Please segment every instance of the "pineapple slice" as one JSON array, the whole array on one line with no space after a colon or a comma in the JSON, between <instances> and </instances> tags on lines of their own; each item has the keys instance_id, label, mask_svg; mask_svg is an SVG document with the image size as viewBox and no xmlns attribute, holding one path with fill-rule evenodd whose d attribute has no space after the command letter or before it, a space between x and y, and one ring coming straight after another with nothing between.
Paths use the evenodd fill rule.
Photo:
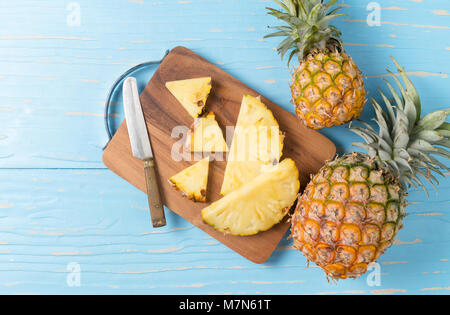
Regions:
<instances>
[{"instance_id":1,"label":"pineapple slice","mask_svg":"<svg viewBox=\"0 0 450 315\"><path fill-rule=\"evenodd\" d=\"M217 230L235 235L253 235L259 232L268 230L283 219L290 209L296 200L300 185L299 178L299 173L294 161L290 159L286 159L277 165L266 168L266 171L248 183L206 208L202 210L202 217L205 222L211 225Z\"/></svg>"},{"instance_id":2,"label":"pineapple slice","mask_svg":"<svg viewBox=\"0 0 450 315\"><path fill-rule=\"evenodd\" d=\"M206 202L206 193L208 180L209 166L209 157L208 157L189 167L177 174L170 178L169 181L175 188L182 191L183 195L187 197L188 199L200 202Z\"/></svg>"},{"instance_id":3,"label":"pineapple slice","mask_svg":"<svg viewBox=\"0 0 450 315\"><path fill-rule=\"evenodd\" d=\"M182 105L194 119L199 116L203 113L206 102L212 87L211 84L211 78L209 77L202 78L183 80L178 81L166 82L166 87Z\"/></svg>"},{"instance_id":4,"label":"pineapple slice","mask_svg":"<svg viewBox=\"0 0 450 315\"><path fill-rule=\"evenodd\" d=\"M262 172L262 168L266 165L278 163L282 155L284 137L279 128L279 126L272 113L259 99L248 95L244 95L228 158L224 179L221 190L221 195L226 195L230 193L256 177Z\"/></svg>"},{"instance_id":5,"label":"pineapple slice","mask_svg":"<svg viewBox=\"0 0 450 315\"><path fill-rule=\"evenodd\" d=\"M228 148L226 143L224 139L222 131L217 122L215 118L215 114L211 112L206 115L205 117L197 118L194 123L192 130L188 136L188 139L186 143L186 147L192 152L228 152Z\"/></svg>"}]
</instances>

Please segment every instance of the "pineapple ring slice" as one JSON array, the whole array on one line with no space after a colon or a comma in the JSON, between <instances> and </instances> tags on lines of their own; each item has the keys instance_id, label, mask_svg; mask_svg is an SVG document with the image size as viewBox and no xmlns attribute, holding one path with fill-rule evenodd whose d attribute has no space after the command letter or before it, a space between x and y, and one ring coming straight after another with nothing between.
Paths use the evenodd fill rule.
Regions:
<instances>
[{"instance_id":1,"label":"pineapple ring slice","mask_svg":"<svg viewBox=\"0 0 450 315\"><path fill-rule=\"evenodd\" d=\"M253 235L271 228L282 220L296 201L300 186L299 177L299 173L294 161L290 159L286 159L275 166L265 168L265 172L246 184L206 208L202 210L202 217L205 222L211 225L217 230L234 235L240 235L244 236Z\"/></svg>"}]
</instances>

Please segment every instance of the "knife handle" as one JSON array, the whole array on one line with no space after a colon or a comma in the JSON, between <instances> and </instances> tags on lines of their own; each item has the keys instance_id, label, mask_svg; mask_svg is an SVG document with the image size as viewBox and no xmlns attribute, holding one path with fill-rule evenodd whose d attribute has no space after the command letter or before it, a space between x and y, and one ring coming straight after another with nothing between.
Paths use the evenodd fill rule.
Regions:
<instances>
[{"instance_id":1,"label":"knife handle","mask_svg":"<svg viewBox=\"0 0 450 315\"><path fill-rule=\"evenodd\" d=\"M153 158L144 160L144 167L146 182L148 198L153 227L156 228L162 227L166 225L166 222L163 205L161 199L155 168L155 163Z\"/></svg>"}]
</instances>

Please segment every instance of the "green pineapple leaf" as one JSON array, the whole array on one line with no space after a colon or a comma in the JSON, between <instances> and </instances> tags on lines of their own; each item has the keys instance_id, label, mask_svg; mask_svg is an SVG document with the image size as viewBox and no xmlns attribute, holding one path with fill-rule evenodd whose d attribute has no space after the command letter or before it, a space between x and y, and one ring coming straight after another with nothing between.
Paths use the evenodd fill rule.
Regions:
<instances>
[{"instance_id":1,"label":"green pineapple leaf","mask_svg":"<svg viewBox=\"0 0 450 315\"><path fill-rule=\"evenodd\" d=\"M270 27L278 30L278 32L266 35L264 38L278 37L282 36L286 37L279 46L278 51L282 58L286 55L289 50L292 50L289 56L289 64L294 55L297 54L300 60L316 50L334 49L343 50L343 45L340 39L341 32L334 26L330 25L331 21L343 15L338 12L343 8L339 7L335 8L337 0L324 1L320 0L273 0L280 8L279 10L272 8L267 8L269 14L288 24L282 29L279 27ZM286 39L291 37L291 40Z\"/></svg>"},{"instance_id":2,"label":"green pineapple leaf","mask_svg":"<svg viewBox=\"0 0 450 315\"><path fill-rule=\"evenodd\" d=\"M393 73L388 70L397 86L397 90L391 85L389 81L385 80L395 105L391 102L390 98L380 91L385 107L385 109L380 106L376 100L372 100L376 116L375 121L378 126L378 133L373 127L366 123L361 124L365 127L350 126L351 131L361 136L365 143L355 143L354 145L366 150L370 156L389 168L399 179L401 186L407 186L420 187L429 194L423 182L427 182L436 189L439 182L433 174L445 175L441 170L449 171L450 167L433 156L434 155L450 160L450 139L450 123L446 122L450 113L449 109L436 111L428 114L421 118L421 102L416 89L403 68L394 60L396 66L399 73ZM400 77L403 83L397 77Z\"/></svg>"}]
</instances>

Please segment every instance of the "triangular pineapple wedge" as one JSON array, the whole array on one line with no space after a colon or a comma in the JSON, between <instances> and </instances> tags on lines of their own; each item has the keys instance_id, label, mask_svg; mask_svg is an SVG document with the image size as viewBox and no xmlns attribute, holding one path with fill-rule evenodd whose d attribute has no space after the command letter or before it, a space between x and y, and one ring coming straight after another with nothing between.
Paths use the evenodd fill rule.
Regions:
<instances>
[{"instance_id":1,"label":"triangular pineapple wedge","mask_svg":"<svg viewBox=\"0 0 450 315\"><path fill-rule=\"evenodd\" d=\"M170 178L169 181L174 187L182 192L184 196L191 200L199 202L206 202L206 195L208 179L210 158L207 157Z\"/></svg>"},{"instance_id":2,"label":"triangular pineapple wedge","mask_svg":"<svg viewBox=\"0 0 450 315\"><path fill-rule=\"evenodd\" d=\"M221 129L218 124L215 118L215 114L211 112L206 115L206 116L198 118L197 117L195 121L186 143L186 147L192 152L228 152L228 148Z\"/></svg>"},{"instance_id":3,"label":"triangular pineapple wedge","mask_svg":"<svg viewBox=\"0 0 450 315\"><path fill-rule=\"evenodd\" d=\"M257 98L248 95L244 95L228 158L224 179L221 190L221 195L226 195L253 179L261 173L261 169L264 165L277 164L282 156L284 137L271 111Z\"/></svg>"},{"instance_id":4,"label":"triangular pineapple wedge","mask_svg":"<svg viewBox=\"0 0 450 315\"><path fill-rule=\"evenodd\" d=\"M185 80L166 82L166 87L182 105L194 119L201 115L204 111L207 99L212 88L211 83L211 77L205 77L203 78L191 79Z\"/></svg>"},{"instance_id":5,"label":"triangular pineapple wedge","mask_svg":"<svg viewBox=\"0 0 450 315\"><path fill-rule=\"evenodd\" d=\"M217 230L235 235L253 235L259 232L268 230L283 219L296 200L300 186L298 170L293 160L286 159L276 166L266 167L266 171L248 183L206 208L202 210L202 217L205 222L211 225Z\"/></svg>"}]
</instances>

